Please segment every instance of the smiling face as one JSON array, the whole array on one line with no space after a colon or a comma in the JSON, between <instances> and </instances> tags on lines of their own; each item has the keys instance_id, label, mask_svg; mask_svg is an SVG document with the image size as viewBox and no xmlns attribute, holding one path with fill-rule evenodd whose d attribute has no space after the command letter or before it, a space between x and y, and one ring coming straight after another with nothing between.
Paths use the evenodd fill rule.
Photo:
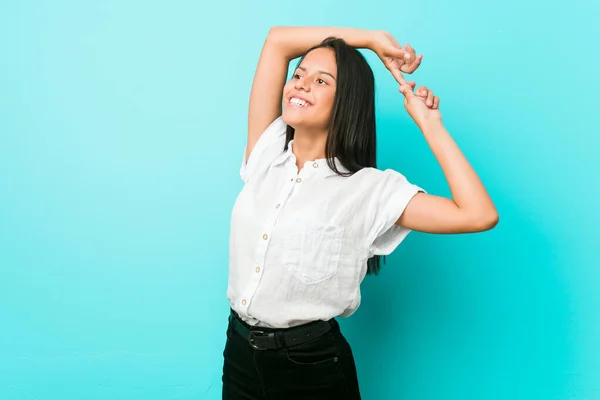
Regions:
<instances>
[{"instance_id":1,"label":"smiling face","mask_svg":"<svg viewBox=\"0 0 600 400\"><path fill-rule=\"evenodd\" d=\"M334 50L327 48L318 48L309 52L303 59L299 66L294 72L292 79L287 82L283 92L283 113L282 118L285 123L297 129L322 130L328 130L336 91L337 67Z\"/></svg>"}]
</instances>

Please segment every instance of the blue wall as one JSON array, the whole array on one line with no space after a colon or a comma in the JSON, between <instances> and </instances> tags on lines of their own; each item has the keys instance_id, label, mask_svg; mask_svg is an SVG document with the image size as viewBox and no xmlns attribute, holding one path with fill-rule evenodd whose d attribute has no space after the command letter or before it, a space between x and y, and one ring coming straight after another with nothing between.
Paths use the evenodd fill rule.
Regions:
<instances>
[{"instance_id":1,"label":"blue wall","mask_svg":"<svg viewBox=\"0 0 600 400\"><path fill-rule=\"evenodd\" d=\"M414 78L439 94L445 123L490 190L502 218L496 230L476 235L442 236L413 233L389 259L381 276L365 280L363 307L341 325L354 348L365 399L476 400L590 400L600 398L600 272L598 190L598 79L596 71L599 5L592 0L569 3L512 0L490 3L473 1L387 2L279 1L175 2L7 1L0 7L0 400L148 400L219 399L222 350L228 307L225 296L230 209L241 186L238 171L244 146L248 92L263 39L271 25L333 25L385 29L426 55ZM433 194L449 195L444 178L425 142L404 111L396 83L373 55L368 53L377 77L380 138L380 167L397 169Z\"/></svg>"}]
</instances>

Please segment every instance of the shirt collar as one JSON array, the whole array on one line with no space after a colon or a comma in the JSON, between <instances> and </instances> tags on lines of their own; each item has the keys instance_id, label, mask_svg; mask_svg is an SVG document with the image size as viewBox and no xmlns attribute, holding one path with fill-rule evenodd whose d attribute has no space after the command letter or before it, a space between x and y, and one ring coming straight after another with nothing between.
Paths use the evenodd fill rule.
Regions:
<instances>
[{"instance_id":1,"label":"shirt collar","mask_svg":"<svg viewBox=\"0 0 600 400\"><path fill-rule=\"evenodd\" d=\"M328 166L326 157L320 159L312 160L306 162L305 167L315 168L320 173L324 176L336 175L335 171L334 171ZM295 157L292 150L294 140L292 139L288 144L287 150L285 151L274 160L273 165L281 164L285 162L290 159L295 161ZM341 163L335 156L334 162L340 172L345 173L349 172Z\"/></svg>"}]
</instances>

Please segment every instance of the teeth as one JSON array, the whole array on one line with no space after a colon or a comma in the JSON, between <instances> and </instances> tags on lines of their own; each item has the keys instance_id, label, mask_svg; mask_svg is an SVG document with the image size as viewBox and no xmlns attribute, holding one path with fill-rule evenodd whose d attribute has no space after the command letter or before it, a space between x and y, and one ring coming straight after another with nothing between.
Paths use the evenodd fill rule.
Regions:
<instances>
[{"instance_id":1,"label":"teeth","mask_svg":"<svg viewBox=\"0 0 600 400\"><path fill-rule=\"evenodd\" d=\"M309 104L304 101L304 100L296 98L291 98L290 101L290 103L302 106L303 107L305 107Z\"/></svg>"}]
</instances>

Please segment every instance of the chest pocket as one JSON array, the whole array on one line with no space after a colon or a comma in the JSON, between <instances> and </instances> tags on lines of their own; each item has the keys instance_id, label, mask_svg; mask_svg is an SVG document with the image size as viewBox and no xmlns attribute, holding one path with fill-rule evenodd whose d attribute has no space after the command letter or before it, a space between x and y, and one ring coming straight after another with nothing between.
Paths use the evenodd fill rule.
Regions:
<instances>
[{"instance_id":1,"label":"chest pocket","mask_svg":"<svg viewBox=\"0 0 600 400\"><path fill-rule=\"evenodd\" d=\"M283 249L282 260L283 266L287 269L299 280L305 284L316 284L332 277L337 273L344 234L344 229L315 221L295 218L283 241Z\"/></svg>"}]
</instances>

